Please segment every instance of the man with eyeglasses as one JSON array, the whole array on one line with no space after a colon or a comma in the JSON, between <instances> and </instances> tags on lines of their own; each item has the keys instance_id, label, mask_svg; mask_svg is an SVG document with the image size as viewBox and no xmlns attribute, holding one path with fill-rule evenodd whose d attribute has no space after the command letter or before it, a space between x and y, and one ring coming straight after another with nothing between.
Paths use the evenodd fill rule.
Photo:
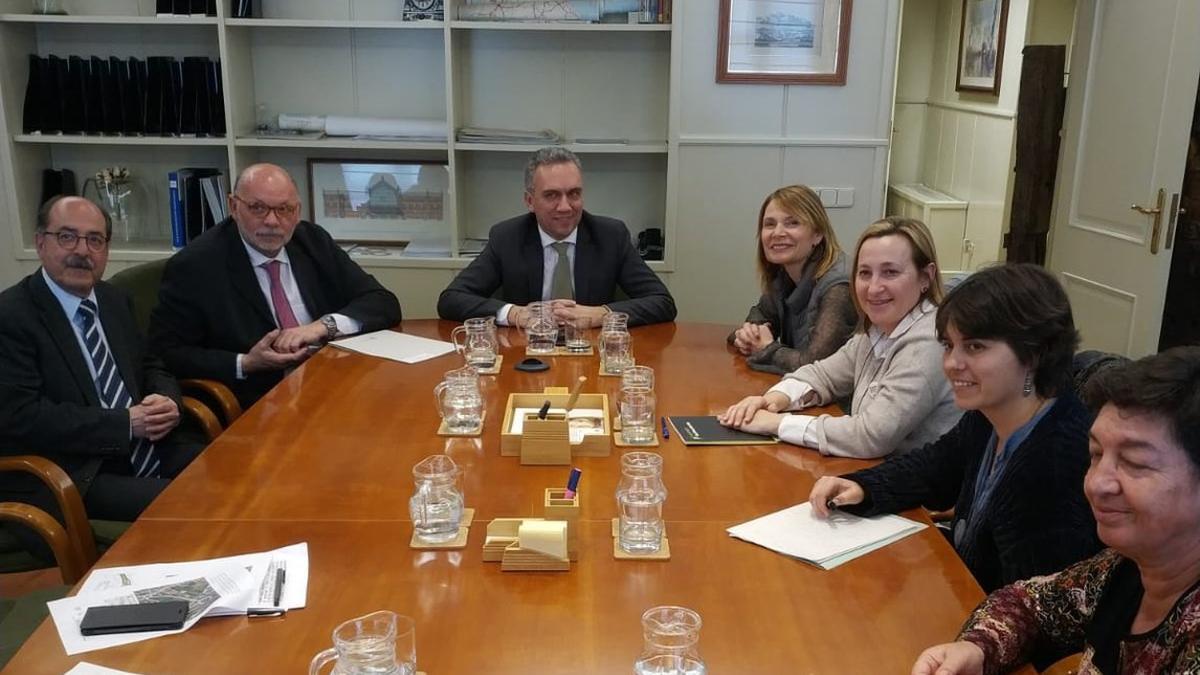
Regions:
<instances>
[{"instance_id":1,"label":"man with eyeglasses","mask_svg":"<svg viewBox=\"0 0 1200 675\"><path fill-rule=\"evenodd\" d=\"M198 437L176 432L180 417L180 388L160 360L148 353L134 318L132 300L125 292L100 280L107 263L112 220L100 207L80 197L56 197L45 204L36 216L35 245L42 267L0 295L0 448L0 454L34 454L48 458L66 471L82 494L88 517L131 522L202 449ZM0 490L6 498L33 504L62 517L50 492L32 474L0 473ZM36 553L43 547L30 544Z\"/></svg>"},{"instance_id":2,"label":"man with eyeglasses","mask_svg":"<svg viewBox=\"0 0 1200 675\"><path fill-rule=\"evenodd\" d=\"M324 229L300 218L300 200L296 184L285 170L273 164L255 164L242 171L228 199L230 217L196 238L167 262L160 288L159 303L151 315L150 342L177 376L215 379L226 383L244 406L249 407L324 343L339 336L388 328L401 321L399 300L349 258Z\"/></svg>"}]
</instances>

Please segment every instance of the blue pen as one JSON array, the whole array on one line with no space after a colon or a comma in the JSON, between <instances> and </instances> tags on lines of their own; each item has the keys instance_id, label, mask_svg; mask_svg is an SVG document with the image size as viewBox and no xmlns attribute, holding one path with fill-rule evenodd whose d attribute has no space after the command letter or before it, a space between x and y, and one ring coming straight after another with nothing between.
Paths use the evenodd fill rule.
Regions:
<instances>
[{"instance_id":1,"label":"blue pen","mask_svg":"<svg viewBox=\"0 0 1200 675\"><path fill-rule=\"evenodd\" d=\"M578 468L573 468L570 475L565 493L565 497L568 499L572 499L575 497L582 471Z\"/></svg>"},{"instance_id":2,"label":"blue pen","mask_svg":"<svg viewBox=\"0 0 1200 675\"><path fill-rule=\"evenodd\" d=\"M660 418L661 423L662 435L664 439L669 439L669 434L667 421L664 415L663 417Z\"/></svg>"}]
</instances>

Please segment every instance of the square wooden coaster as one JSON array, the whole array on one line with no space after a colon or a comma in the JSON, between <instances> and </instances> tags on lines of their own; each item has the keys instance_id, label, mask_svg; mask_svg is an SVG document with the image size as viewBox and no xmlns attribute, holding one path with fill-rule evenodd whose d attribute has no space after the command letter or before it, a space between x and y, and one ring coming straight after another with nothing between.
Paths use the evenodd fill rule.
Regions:
<instances>
[{"instance_id":1,"label":"square wooden coaster","mask_svg":"<svg viewBox=\"0 0 1200 675\"><path fill-rule=\"evenodd\" d=\"M621 372L611 372L604 368L602 363L598 371L599 376L604 377L615 377L620 378L622 374ZM637 364L635 362L631 361L630 366Z\"/></svg>"},{"instance_id":2,"label":"square wooden coaster","mask_svg":"<svg viewBox=\"0 0 1200 675\"><path fill-rule=\"evenodd\" d=\"M669 544L664 523L663 533L659 550L653 553L643 554L632 554L625 551L619 546L619 519L615 517L612 521L613 555L615 559L622 560L647 560L656 561L669 560L671 556Z\"/></svg>"},{"instance_id":3,"label":"square wooden coaster","mask_svg":"<svg viewBox=\"0 0 1200 675\"><path fill-rule=\"evenodd\" d=\"M624 440L621 430L614 430L613 439L614 446L623 447L659 447L659 440L657 434L652 435L650 442L640 443L631 443Z\"/></svg>"},{"instance_id":4,"label":"square wooden coaster","mask_svg":"<svg viewBox=\"0 0 1200 675\"><path fill-rule=\"evenodd\" d=\"M481 421L478 428L470 432L450 432L447 428L444 418L437 431L437 435L445 437L480 437L484 424L486 421L486 410L481 417Z\"/></svg>"},{"instance_id":5,"label":"square wooden coaster","mask_svg":"<svg viewBox=\"0 0 1200 675\"><path fill-rule=\"evenodd\" d=\"M420 539L414 530L410 543L410 548L417 550L451 550L466 548L470 525L474 522L475 508L464 508L458 534L454 539L445 542L437 543L428 542Z\"/></svg>"},{"instance_id":6,"label":"square wooden coaster","mask_svg":"<svg viewBox=\"0 0 1200 675\"><path fill-rule=\"evenodd\" d=\"M498 354L492 367L485 369L476 368L477 373L481 375L495 375L500 373L503 363L504 358L502 354Z\"/></svg>"}]
</instances>

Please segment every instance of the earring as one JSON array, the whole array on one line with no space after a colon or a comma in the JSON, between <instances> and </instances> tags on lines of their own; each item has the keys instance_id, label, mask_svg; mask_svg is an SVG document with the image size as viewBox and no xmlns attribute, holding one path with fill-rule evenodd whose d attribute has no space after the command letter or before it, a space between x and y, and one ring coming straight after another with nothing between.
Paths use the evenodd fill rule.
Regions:
<instances>
[{"instance_id":1,"label":"earring","mask_svg":"<svg viewBox=\"0 0 1200 675\"><path fill-rule=\"evenodd\" d=\"M1033 384L1033 378L1032 371L1027 371L1026 376L1024 382L1023 391L1023 395L1027 397L1031 395L1034 389Z\"/></svg>"},{"instance_id":2,"label":"earring","mask_svg":"<svg viewBox=\"0 0 1200 675\"><path fill-rule=\"evenodd\" d=\"M928 291L928 287L926 286L924 287L922 287L920 292L923 294L924 294Z\"/></svg>"}]
</instances>

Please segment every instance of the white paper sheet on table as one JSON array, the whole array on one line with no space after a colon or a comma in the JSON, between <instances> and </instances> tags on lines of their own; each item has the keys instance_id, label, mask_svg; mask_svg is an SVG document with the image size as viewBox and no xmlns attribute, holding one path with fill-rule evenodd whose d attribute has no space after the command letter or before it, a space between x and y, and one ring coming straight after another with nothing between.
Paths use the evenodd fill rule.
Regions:
<instances>
[{"instance_id":1,"label":"white paper sheet on table","mask_svg":"<svg viewBox=\"0 0 1200 675\"><path fill-rule=\"evenodd\" d=\"M410 364L428 360L455 351L453 343L425 338L389 330L382 330L339 340L329 343L333 346L360 353Z\"/></svg>"},{"instance_id":2,"label":"white paper sheet on table","mask_svg":"<svg viewBox=\"0 0 1200 675\"><path fill-rule=\"evenodd\" d=\"M884 515L871 518L863 518L838 511L827 519L818 518L812 513L811 504L805 502L729 528L727 532L732 536L799 559L825 569L831 569L843 563L887 545L925 528L924 524L894 515Z\"/></svg>"},{"instance_id":3,"label":"white paper sheet on table","mask_svg":"<svg viewBox=\"0 0 1200 675\"><path fill-rule=\"evenodd\" d=\"M81 661L63 675L138 675L128 671L118 670Z\"/></svg>"},{"instance_id":4,"label":"white paper sheet on table","mask_svg":"<svg viewBox=\"0 0 1200 675\"><path fill-rule=\"evenodd\" d=\"M233 606L249 602L255 593L254 578L242 567L230 565L209 570L201 576L173 581L165 585L136 586L110 591L86 594L82 593L48 603L48 608L66 653L70 655L137 642L185 631L206 615L215 606ZM138 604L166 600L187 600L190 606L182 628L174 630L85 636L80 633L80 624L88 607L97 606Z\"/></svg>"},{"instance_id":5,"label":"white paper sheet on table","mask_svg":"<svg viewBox=\"0 0 1200 675\"><path fill-rule=\"evenodd\" d=\"M287 609L301 609L306 603L309 564L307 543L303 542L273 550L207 560L172 563L163 563L96 569L91 572L80 587L79 595L102 593L128 588L160 585L204 575L208 571L228 566L242 567L251 575L256 592L247 604L236 606L216 605L210 609L208 616L242 615L251 607L268 607L273 605L275 571L281 568L286 571L279 607Z\"/></svg>"}]
</instances>

